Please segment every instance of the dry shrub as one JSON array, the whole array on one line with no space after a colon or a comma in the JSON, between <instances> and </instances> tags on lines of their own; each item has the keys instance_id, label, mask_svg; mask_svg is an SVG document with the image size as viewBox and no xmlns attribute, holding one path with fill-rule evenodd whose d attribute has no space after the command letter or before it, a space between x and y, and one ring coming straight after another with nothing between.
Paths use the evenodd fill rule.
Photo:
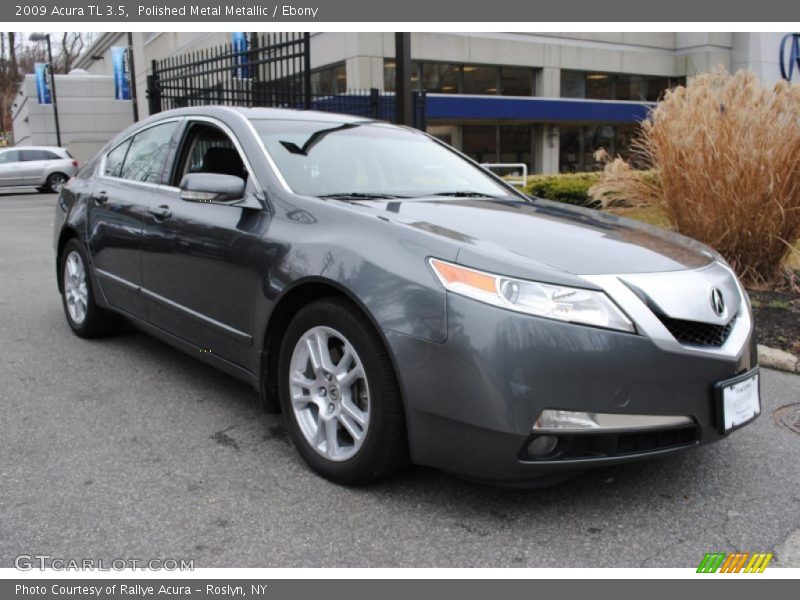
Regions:
<instances>
[{"instance_id":1,"label":"dry shrub","mask_svg":"<svg viewBox=\"0 0 800 600\"><path fill-rule=\"evenodd\" d=\"M632 146L636 162L651 170L650 177L618 158L607 163L602 179L590 191L591 196L606 205L624 201L630 204L655 204L664 210L677 231L710 245L723 255L747 284L758 288L785 281L785 261L800 233L800 86L781 81L771 89L761 85L754 73L742 70L733 75L720 68L712 72L695 77L687 85L667 92L642 127Z\"/></svg>"}]
</instances>

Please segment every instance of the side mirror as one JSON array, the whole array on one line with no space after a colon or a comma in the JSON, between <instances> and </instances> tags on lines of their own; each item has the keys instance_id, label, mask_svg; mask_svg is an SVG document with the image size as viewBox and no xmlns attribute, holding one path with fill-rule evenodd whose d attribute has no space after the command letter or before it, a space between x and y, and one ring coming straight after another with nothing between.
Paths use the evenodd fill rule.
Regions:
<instances>
[{"instance_id":1,"label":"side mirror","mask_svg":"<svg viewBox=\"0 0 800 600\"><path fill-rule=\"evenodd\" d=\"M216 173L189 173L184 176L180 183L180 196L183 201L203 203L234 204L244 199L245 193L245 180L240 177Z\"/></svg>"}]
</instances>

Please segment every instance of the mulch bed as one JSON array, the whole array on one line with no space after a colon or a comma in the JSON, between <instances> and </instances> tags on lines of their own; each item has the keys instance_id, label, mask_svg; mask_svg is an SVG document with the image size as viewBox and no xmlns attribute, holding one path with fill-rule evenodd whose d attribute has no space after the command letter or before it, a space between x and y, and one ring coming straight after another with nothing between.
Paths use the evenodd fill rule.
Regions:
<instances>
[{"instance_id":1,"label":"mulch bed","mask_svg":"<svg viewBox=\"0 0 800 600\"><path fill-rule=\"evenodd\" d=\"M754 314L757 342L761 344L789 352L797 356L800 355L800 294L791 292L761 291L748 290Z\"/></svg>"}]
</instances>

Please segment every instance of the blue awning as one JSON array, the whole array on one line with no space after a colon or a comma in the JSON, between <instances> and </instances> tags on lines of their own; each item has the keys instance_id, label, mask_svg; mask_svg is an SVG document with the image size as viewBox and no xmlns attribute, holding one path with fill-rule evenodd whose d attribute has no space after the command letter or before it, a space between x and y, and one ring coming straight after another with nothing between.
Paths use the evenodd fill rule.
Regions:
<instances>
[{"instance_id":1,"label":"blue awning","mask_svg":"<svg viewBox=\"0 0 800 600\"><path fill-rule=\"evenodd\" d=\"M427 106L426 115L428 120L504 120L550 122L604 122L633 123L643 121L655 104L643 102L586 100L557 98L427 94Z\"/></svg>"}]
</instances>

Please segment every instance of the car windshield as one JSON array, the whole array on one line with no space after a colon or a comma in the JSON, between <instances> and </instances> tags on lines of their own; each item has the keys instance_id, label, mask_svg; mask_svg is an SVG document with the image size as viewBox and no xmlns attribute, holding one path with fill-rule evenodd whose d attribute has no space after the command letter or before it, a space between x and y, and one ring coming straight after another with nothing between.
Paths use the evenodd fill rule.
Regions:
<instances>
[{"instance_id":1,"label":"car windshield","mask_svg":"<svg viewBox=\"0 0 800 600\"><path fill-rule=\"evenodd\" d=\"M439 196L482 198L509 197L513 193L457 154L423 134L379 123L345 123L257 119L252 122L281 173L293 191L299 194L322 197L340 196L358 199Z\"/></svg>"}]
</instances>

